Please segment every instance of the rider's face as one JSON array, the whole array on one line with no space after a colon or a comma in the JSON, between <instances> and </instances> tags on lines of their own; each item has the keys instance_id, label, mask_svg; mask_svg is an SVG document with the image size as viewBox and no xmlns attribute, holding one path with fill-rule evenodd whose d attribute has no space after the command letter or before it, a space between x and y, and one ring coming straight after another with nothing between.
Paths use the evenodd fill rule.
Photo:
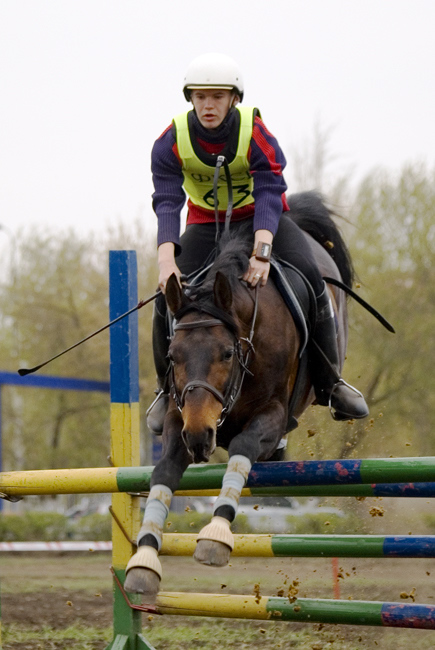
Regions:
<instances>
[{"instance_id":1,"label":"rider's face","mask_svg":"<svg viewBox=\"0 0 435 650\"><path fill-rule=\"evenodd\" d=\"M201 125L208 129L215 129L223 122L231 106L236 104L239 97L229 90L223 89L206 89L204 90L192 90L191 95L191 100L196 112Z\"/></svg>"}]
</instances>

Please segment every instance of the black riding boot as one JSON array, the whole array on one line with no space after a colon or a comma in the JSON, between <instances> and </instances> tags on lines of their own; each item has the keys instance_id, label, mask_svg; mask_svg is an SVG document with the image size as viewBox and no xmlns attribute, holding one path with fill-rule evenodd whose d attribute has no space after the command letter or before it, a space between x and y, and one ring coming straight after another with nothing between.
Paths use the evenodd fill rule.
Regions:
<instances>
[{"instance_id":1,"label":"black riding boot","mask_svg":"<svg viewBox=\"0 0 435 650\"><path fill-rule=\"evenodd\" d=\"M169 343L168 337L167 312L164 296L159 296L155 302L153 316L153 347L154 361L157 372L157 389L155 392L157 396L150 406L147 411L147 427L156 435L161 435L163 430L163 423L167 410L169 399L169 390L167 378L167 374L168 362L167 358Z\"/></svg>"},{"instance_id":2,"label":"black riding boot","mask_svg":"<svg viewBox=\"0 0 435 650\"><path fill-rule=\"evenodd\" d=\"M366 417L369 411L363 395L356 389L345 382L340 376L340 367L335 322L332 306L326 286L317 300L317 321L311 338L310 369L317 400L320 405L329 406L331 410L332 416L335 420L343 420L358 419Z\"/></svg>"}]
</instances>

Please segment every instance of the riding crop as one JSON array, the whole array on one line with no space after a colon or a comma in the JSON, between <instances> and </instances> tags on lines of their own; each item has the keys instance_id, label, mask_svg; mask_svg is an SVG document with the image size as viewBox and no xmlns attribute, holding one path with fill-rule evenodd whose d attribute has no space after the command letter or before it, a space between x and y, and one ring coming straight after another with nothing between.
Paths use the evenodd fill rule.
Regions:
<instances>
[{"instance_id":1,"label":"riding crop","mask_svg":"<svg viewBox=\"0 0 435 650\"><path fill-rule=\"evenodd\" d=\"M51 362L87 341L113 325L149 303L162 293L159 289L154 295L147 299L139 301L137 305L123 314L111 321L107 324L63 351L42 363L30 369L24 368L19 369L18 372L21 377L37 371Z\"/></svg>"}]
</instances>

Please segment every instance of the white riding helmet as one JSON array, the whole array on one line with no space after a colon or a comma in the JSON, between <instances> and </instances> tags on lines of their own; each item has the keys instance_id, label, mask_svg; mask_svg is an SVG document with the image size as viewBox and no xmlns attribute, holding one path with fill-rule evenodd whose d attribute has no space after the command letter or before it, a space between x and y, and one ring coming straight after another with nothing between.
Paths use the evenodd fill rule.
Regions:
<instances>
[{"instance_id":1,"label":"white riding helmet","mask_svg":"<svg viewBox=\"0 0 435 650\"><path fill-rule=\"evenodd\" d=\"M218 53L209 53L198 56L190 63L184 78L183 92L187 100L190 101L190 91L194 89L210 89L219 88L233 90L240 96L240 102L243 98L244 90L243 78L238 64L230 57L226 55Z\"/></svg>"}]
</instances>

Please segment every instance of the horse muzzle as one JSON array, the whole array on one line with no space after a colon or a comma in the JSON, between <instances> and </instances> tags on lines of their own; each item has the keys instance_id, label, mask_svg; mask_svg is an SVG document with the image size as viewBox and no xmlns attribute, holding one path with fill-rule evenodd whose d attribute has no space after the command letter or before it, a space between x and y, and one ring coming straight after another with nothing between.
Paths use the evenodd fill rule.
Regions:
<instances>
[{"instance_id":1,"label":"horse muzzle","mask_svg":"<svg viewBox=\"0 0 435 650\"><path fill-rule=\"evenodd\" d=\"M183 404L181 412L183 420L182 438L187 449L195 463L207 462L216 447L216 437L217 423L221 414L222 408L221 394L213 387L205 382L198 380L188 383L182 394Z\"/></svg>"},{"instance_id":2,"label":"horse muzzle","mask_svg":"<svg viewBox=\"0 0 435 650\"><path fill-rule=\"evenodd\" d=\"M192 457L194 463L207 462L209 461L211 455L216 447L216 428L206 427L199 432L192 432L185 428L183 428L181 435L184 443L189 453Z\"/></svg>"}]
</instances>

